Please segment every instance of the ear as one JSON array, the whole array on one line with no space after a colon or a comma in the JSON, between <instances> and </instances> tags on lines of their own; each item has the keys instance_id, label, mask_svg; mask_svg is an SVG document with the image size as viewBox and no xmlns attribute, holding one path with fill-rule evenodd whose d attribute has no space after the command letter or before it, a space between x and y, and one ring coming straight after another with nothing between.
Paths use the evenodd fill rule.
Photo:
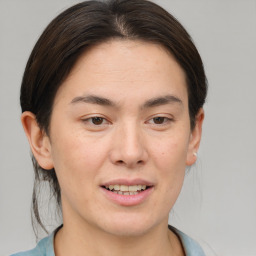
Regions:
<instances>
[{"instance_id":1,"label":"ear","mask_svg":"<svg viewBox=\"0 0 256 256\"><path fill-rule=\"evenodd\" d=\"M187 166L191 166L192 165L196 162L197 158L196 152L197 153L199 148L202 132L202 126L204 118L204 110L201 108L198 113L196 117L195 123L195 127L194 128L191 132L190 138L187 155L186 164Z\"/></svg>"},{"instance_id":2,"label":"ear","mask_svg":"<svg viewBox=\"0 0 256 256\"><path fill-rule=\"evenodd\" d=\"M39 126L37 122L36 118L34 114L28 111L26 111L22 113L21 120L24 130L29 142L31 150L39 165L44 169L45 169L49 170L53 168L53 163L51 155L51 146L49 137L46 135L45 131L42 131Z\"/></svg>"}]
</instances>

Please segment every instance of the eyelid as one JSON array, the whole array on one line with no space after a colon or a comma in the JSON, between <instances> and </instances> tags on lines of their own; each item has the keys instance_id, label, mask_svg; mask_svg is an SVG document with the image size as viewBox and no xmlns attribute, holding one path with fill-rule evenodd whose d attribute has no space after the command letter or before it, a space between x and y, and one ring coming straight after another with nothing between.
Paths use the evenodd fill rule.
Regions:
<instances>
[{"instance_id":1,"label":"eyelid","mask_svg":"<svg viewBox=\"0 0 256 256\"><path fill-rule=\"evenodd\" d=\"M92 127L99 128L107 125L112 124L106 117L101 115L102 114L94 114L86 116L85 116L81 118L82 122L91 126ZM103 119L103 123L98 125L97 124L93 124L92 122L93 118L101 118Z\"/></svg>"},{"instance_id":2,"label":"eyelid","mask_svg":"<svg viewBox=\"0 0 256 256\"><path fill-rule=\"evenodd\" d=\"M170 114L156 114L158 115L154 115L148 118L146 122L147 123L149 123L150 124L158 127L163 126L169 125L171 123L175 121L173 116L170 116ZM151 122L152 120L153 122L154 118L159 118L157 117L162 118L166 119L165 120L164 123L159 124Z\"/></svg>"}]
</instances>

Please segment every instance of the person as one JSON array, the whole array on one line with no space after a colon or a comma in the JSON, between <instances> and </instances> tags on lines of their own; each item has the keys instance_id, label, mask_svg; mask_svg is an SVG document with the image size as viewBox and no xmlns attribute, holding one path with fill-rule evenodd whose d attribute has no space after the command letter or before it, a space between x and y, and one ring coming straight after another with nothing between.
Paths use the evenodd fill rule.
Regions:
<instances>
[{"instance_id":1,"label":"person","mask_svg":"<svg viewBox=\"0 0 256 256\"><path fill-rule=\"evenodd\" d=\"M44 255L50 256L83 255L175 255L200 256L205 254L197 242L177 229L168 225L168 216L182 188L186 167L195 164L200 141L204 116L203 106L207 91L207 81L202 61L198 52L189 35L180 23L170 14L155 3L144 0L108 0L106 1L87 1L74 5L57 16L47 27L36 44L29 58L22 81L20 99L22 111L21 120L33 154L32 159L34 165L35 179L33 194L33 209L35 218L41 227L45 229L38 206L39 187L41 182L48 182L62 213L62 225L48 236L40 241L34 249L13 255L19 256Z\"/></svg>"}]
</instances>

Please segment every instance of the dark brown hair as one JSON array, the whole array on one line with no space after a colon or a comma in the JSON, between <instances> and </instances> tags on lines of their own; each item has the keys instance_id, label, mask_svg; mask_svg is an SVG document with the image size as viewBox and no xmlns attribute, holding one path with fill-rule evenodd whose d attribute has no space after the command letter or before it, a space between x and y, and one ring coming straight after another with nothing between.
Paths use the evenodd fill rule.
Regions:
<instances>
[{"instance_id":1,"label":"dark brown hair","mask_svg":"<svg viewBox=\"0 0 256 256\"><path fill-rule=\"evenodd\" d=\"M193 130L195 123L195 118L199 110L203 105L205 101L207 90L207 82L202 61L198 52L189 35L180 23L170 14L159 6L149 1L143 0L109 0L105 1L86 1L78 4L68 9L56 17L47 27L37 42L30 56L25 70L21 87L20 99L22 111L30 111L35 114L39 127L48 134L53 102L57 91L82 53L88 48L105 41L117 38L119 39L140 40L156 43L165 47L175 58L186 74L191 128ZM54 169L50 170L45 170L41 168L32 155L35 174L35 179L33 193L33 213L36 220L45 231L45 227L41 220L38 203L38 195L42 181L49 182L52 194L57 199L57 204L61 209L61 197L59 184Z\"/></svg>"}]
</instances>

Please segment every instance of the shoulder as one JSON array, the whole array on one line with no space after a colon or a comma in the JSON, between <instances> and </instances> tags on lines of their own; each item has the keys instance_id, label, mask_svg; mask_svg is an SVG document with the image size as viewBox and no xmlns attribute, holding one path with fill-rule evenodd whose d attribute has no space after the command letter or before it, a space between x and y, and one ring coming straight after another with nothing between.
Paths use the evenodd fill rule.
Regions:
<instances>
[{"instance_id":1,"label":"shoulder","mask_svg":"<svg viewBox=\"0 0 256 256\"><path fill-rule=\"evenodd\" d=\"M183 246L184 250L186 254L186 256L205 256L205 254L202 249L200 245L193 239L184 233L177 229L171 226L169 226L169 230L170 228L179 238Z\"/></svg>"},{"instance_id":2,"label":"shoulder","mask_svg":"<svg viewBox=\"0 0 256 256\"><path fill-rule=\"evenodd\" d=\"M52 234L46 237L39 241L37 245L34 249L27 251L16 253L9 256L54 256L53 241L54 233L52 233Z\"/></svg>"}]
</instances>

